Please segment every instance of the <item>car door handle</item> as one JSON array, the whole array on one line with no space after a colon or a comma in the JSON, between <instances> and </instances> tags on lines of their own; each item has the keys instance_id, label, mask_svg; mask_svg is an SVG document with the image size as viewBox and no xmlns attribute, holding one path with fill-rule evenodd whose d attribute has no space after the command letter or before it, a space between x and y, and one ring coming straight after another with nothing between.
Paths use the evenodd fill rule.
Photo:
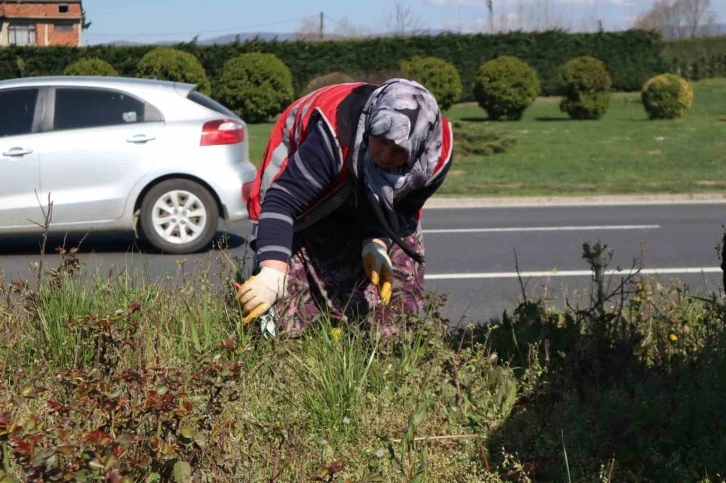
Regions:
<instances>
[{"instance_id":1,"label":"car door handle","mask_svg":"<svg viewBox=\"0 0 726 483\"><path fill-rule=\"evenodd\" d=\"M136 135L131 138L127 140L127 142L134 143L144 143L155 140L155 137L153 137L141 134L142 135Z\"/></svg>"},{"instance_id":2,"label":"car door handle","mask_svg":"<svg viewBox=\"0 0 726 483\"><path fill-rule=\"evenodd\" d=\"M2 155L8 157L15 157L27 155L33 153L33 150L29 149L24 149L19 147L15 147L6 152L3 152Z\"/></svg>"}]
</instances>

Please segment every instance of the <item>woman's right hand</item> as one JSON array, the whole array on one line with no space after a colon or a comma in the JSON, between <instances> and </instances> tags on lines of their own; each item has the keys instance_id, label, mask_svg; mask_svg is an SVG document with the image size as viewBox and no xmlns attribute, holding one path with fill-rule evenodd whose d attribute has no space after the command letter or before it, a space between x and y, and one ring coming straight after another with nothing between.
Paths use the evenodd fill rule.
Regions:
<instances>
[{"instance_id":1,"label":"woman's right hand","mask_svg":"<svg viewBox=\"0 0 726 483\"><path fill-rule=\"evenodd\" d=\"M236 297L243 305L244 324L248 324L257 318L265 314L279 298L287 296L286 283L286 266L284 272L271 267L263 265L261 271L256 275L248 279L239 289Z\"/></svg>"}]
</instances>

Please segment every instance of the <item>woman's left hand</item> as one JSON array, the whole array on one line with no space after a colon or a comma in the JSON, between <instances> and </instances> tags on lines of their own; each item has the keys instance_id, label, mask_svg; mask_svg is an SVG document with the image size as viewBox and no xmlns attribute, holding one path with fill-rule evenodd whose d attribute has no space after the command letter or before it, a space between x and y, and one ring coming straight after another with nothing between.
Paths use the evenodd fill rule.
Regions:
<instances>
[{"instance_id":1,"label":"woman's left hand","mask_svg":"<svg viewBox=\"0 0 726 483\"><path fill-rule=\"evenodd\" d=\"M363 265L367 275L373 284L379 288L381 299L384 305L389 304L392 293L393 269L392 263L387 253L386 247L384 243L373 239L364 245L362 254L363 258Z\"/></svg>"}]
</instances>

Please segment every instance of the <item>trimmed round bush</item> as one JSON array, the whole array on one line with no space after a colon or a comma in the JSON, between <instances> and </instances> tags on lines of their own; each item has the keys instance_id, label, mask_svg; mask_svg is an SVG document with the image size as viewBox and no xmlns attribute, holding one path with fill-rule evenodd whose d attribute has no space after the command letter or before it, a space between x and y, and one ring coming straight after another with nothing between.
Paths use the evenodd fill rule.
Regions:
<instances>
[{"instance_id":1,"label":"trimmed round bush","mask_svg":"<svg viewBox=\"0 0 726 483\"><path fill-rule=\"evenodd\" d=\"M290 69L275 55L267 53L246 53L229 60L224 66L220 80L219 93L220 101L239 115L244 121L252 123L265 122L271 117L281 113L294 100L293 79Z\"/></svg>"},{"instance_id":2,"label":"trimmed round bush","mask_svg":"<svg viewBox=\"0 0 726 483\"><path fill-rule=\"evenodd\" d=\"M353 77L344 73L338 72L334 72L326 74L311 79L304 89L301 95L305 95L323 87L336 84L350 83L355 82Z\"/></svg>"},{"instance_id":3,"label":"trimmed round bush","mask_svg":"<svg viewBox=\"0 0 726 483\"><path fill-rule=\"evenodd\" d=\"M426 87L436 98L441 110L447 110L460 99L463 90L460 76L458 71L454 65L442 59L434 57L415 57L410 60L402 62L400 67L405 77L415 81Z\"/></svg>"},{"instance_id":4,"label":"trimmed round bush","mask_svg":"<svg viewBox=\"0 0 726 483\"><path fill-rule=\"evenodd\" d=\"M534 102L541 92L541 85L537 71L526 62L516 57L510 56L503 56L480 65L474 84L474 96L480 107L487 111L490 119L497 120L520 120L528 107Z\"/></svg>"},{"instance_id":5,"label":"trimmed round bush","mask_svg":"<svg viewBox=\"0 0 726 483\"><path fill-rule=\"evenodd\" d=\"M211 94L211 85L208 77L198 58L191 53L167 47L158 47L148 52L139 62L137 72L140 77L195 84L198 91L206 95Z\"/></svg>"},{"instance_id":6,"label":"trimmed round bush","mask_svg":"<svg viewBox=\"0 0 726 483\"><path fill-rule=\"evenodd\" d=\"M63 74L73 76L108 76L115 77L119 75L112 65L102 59L94 58L84 58L80 60L68 65L64 70Z\"/></svg>"},{"instance_id":7,"label":"trimmed round bush","mask_svg":"<svg viewBox=\"0 0 726 483\"><path fill-rule=\"evenodd\" d=\"M572 119L583 120L598 120L608 111L611 97L612 79L604 65L600 60L590 56L582 56L570 60L562 67L558 75L558 81L564 97L560 104L560 110L567 113Z\"/></svg>"},{"instance_id":8,"label":"trimmed round bush","mask_svg":"<svg viewBox=\"0 0 726 483\"><path fill-rule=\"evenodd\" d=\"M682 117L687 109L691 107L693 103L694 95L691 84L681 76L674 74L662 74L649 79L644 85L641 92L641 99L645 109L650 119L674 119Z\"/></svg>"}]
</instances>

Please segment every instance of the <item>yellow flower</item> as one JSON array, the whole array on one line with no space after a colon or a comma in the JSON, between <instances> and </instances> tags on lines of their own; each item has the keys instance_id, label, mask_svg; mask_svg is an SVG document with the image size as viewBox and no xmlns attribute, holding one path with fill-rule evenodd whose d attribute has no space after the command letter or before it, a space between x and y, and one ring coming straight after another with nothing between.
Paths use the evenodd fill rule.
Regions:
<instances>
[{"instance_id":1,"label":"yellow flower","mask_svg":"<svg viewBox=\"0 0 726 483\"><path fill-rule=\"evenodd\" d=\"M334 328L330 330L330 334L331 338L335 341L339 340L342 334L342 329L340 328Z\"/></svg>"},{"instance_id":2,"label":"yellow flower","mask_svg":"<svg viewBox=\"0 0 726 483\"><path fill-rule=\"evenodd\" d=\"M677 335L675 334L670 334L669 339L673 342L677 341L678 339Z\"/></svg>"}]
</instances>

